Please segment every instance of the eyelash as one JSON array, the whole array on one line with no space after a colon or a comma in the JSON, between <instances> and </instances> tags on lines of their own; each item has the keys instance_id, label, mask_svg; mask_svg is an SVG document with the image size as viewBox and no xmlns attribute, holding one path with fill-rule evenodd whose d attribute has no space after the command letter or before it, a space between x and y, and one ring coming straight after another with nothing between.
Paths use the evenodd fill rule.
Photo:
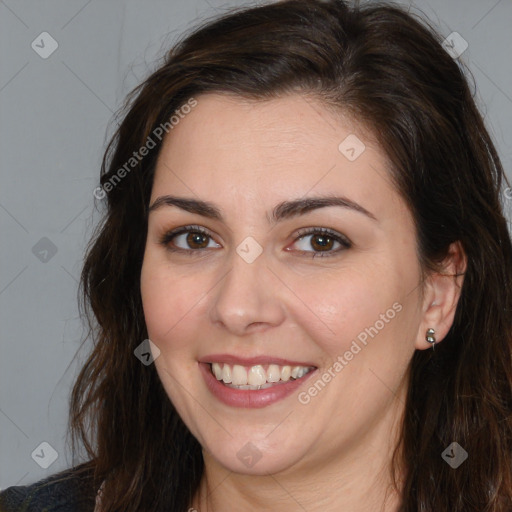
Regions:
<instances>
[{"instance_id":1,"label":"eyelash","mask_svg":"<svg viewBox=\"0 0 512 512\"><path fill-rule=\"evenodd\" d=\"M328 228L305 228L298 231L296 235L296 242L307 236L314 235L327 235L331 239L340 244L339 248L335 250L325 251L301 251L310 255L311 258L320 257L327 257L332 256L344 250L351 248L352 244L348 238Z\"/></svg>"},{"instance_id":2,"label":"eyelash","mask_svg":"<svg viewBox=\"0 0 512 512\"><path fill-rule=\"evenodd\" d=\"M348 249L353 246L349 239L342 235L327 228L304 228L297 232L294 243L310 235L326 235L331 239L339 243L341 247L335 250L325 251L298 251L307 254L312 258L319 257L327 257L332 256L344 250ZM203 227L196 225L191 225L178 228L165 233L160 240L160 244L170 251L176 253L178 252L190 256L196 256L207 248L199 249L185 249L171 246L170 244L175 237L187 233L196 233L204 235L209 238L213 239L209 232Z\"/></svg>"}]
</instances>

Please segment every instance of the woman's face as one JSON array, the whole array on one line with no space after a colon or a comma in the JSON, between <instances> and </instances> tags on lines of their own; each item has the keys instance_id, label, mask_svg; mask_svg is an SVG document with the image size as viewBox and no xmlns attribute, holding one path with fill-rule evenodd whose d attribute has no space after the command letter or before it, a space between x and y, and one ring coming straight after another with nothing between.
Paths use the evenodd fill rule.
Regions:
<instances>
[{"instance_id":1,"label":"woman's face","mask_svg":"<svg viewBox=\"0 0 512 512\"><path fill-rule=\"evenodd\" d=\"M149 337L161 352L154 363L166 392L191 432L203 446L207 460L237 473L262 474L291 471L310 471L363 450L370 454L390 445L390 434L402 411L408 363L424 335L424 309L419 291L420 273L412 215L390 182L385 155L356 123L330 113L318 102L299 94L258 102L225 95L209 94L197 97L197 106L171 129L159 155L151 198L147 241L141 277L141 291Z\"/></svg>"}]
</instances>

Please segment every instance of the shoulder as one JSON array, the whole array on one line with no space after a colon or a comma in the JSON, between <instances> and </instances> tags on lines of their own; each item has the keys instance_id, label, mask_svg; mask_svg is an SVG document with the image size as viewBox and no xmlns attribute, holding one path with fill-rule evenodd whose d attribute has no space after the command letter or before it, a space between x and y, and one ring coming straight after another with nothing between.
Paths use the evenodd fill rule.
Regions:
<instances>
[{"instance_id":1,"label":"shoulder","mask_svg":"<svg viewBox=\"0 0 512 512\"><path fill-rule=\"evenodd\" d=\"M0 512L93 512L95 506L96 490L93 484L92 471L83 465L66 470L30 485L9 487L0 493Z\"/></svg>"}]
</instances>

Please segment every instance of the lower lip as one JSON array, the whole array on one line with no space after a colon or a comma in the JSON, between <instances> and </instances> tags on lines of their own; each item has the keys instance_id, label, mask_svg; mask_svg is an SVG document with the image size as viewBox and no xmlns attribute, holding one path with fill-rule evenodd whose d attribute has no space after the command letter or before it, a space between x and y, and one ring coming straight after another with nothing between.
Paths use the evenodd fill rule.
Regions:
<instances>
[{"instance_id":1,"label":"lower lip","mask_svg":"<svg viewBox=\"0 0 512 512\"><path fill-rule=\"evenodd\" d=\"M247 408L262 408L277 402L289 396L316 372L316 369L311 371L300 379L292 380L264 389L258 390L240 390L235 388L231 388L218 381L211 371L210 364L204 363L199 363L199 366L205 380L207 386L211 393L223 403L232 407Z\"/></svg>"}]
</instances>

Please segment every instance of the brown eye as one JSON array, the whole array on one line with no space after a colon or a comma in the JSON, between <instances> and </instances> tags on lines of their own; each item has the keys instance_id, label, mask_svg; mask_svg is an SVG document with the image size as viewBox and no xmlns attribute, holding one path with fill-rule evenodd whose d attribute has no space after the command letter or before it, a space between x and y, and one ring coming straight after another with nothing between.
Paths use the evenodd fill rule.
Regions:
<instances>
[{"instance_id":1,"label":"brown eye","mask_svg":"<svg viewBox=\"0 0 512 512\"><path fill-rule=\"evenodd\" d=\"M335 241L334 239L328 236L324 235L313 235L310 242L312 248L318 251L327 251L332 249Z\"/></svg>"},{"instance_id":2,"label":"brown eye","mask_svg":"<svg viewBox=\"0 0 512 512\"><path fill-rule=\"evenodd\" d=\"M199 253L203 249L218 248L222 247L215 242L210 234L205 230L199 226L187 226L168 232L162 237L160 241L162 245L171 251L177 251L190 254L197 252Z\"/></svg>"},{"instance_id":3,"label":"brown eye","mask_svg":"<svg viewBox=\"0 0 512 512\"><path fill-rule=\"evenodd\" d=\"M190 248L198 249L207 247L209 240L209 236L202 233L196 232L189 232L186 238L186 242Z\"/></svg>"},{"instance_id":4,"label":"brown eye","mask_svg":"<svg viewBox=\"0 0 512 512\"><path fill-rule=\"evenodd\" d=\"M326 228L310 228L298 233L298 238L294 244L295 248L301 252L308 253L313 257L318 256L327 256L334 255L343 250L350 248L352 244L346 237L341 234L332 231Z\"/></svg>"}]
</instances>

